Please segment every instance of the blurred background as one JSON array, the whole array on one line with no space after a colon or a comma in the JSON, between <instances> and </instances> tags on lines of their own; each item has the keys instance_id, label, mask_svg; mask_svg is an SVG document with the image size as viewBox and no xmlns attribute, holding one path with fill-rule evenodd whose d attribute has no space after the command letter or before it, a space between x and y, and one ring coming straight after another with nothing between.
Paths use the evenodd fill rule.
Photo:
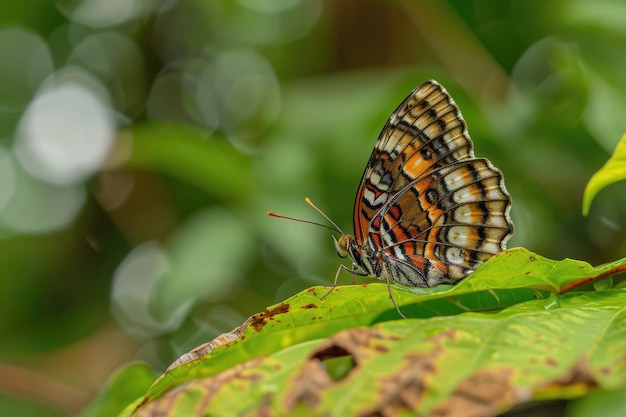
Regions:
<instances>
[{"instance_id":1,"label":"blurred background","mask_svg":"<svg viewBox=\"0 0 626 417\"><path fill-rule=\"evenodd\" d=\"M388 116L413 88L430 78L437 79L451 92L467 120L477 155L487 157L506 174L516 232L508 247L523 246L551 259L576 258L599 264L623 257L626 252L626 185L614 184L598 196L587 219L581 216L581 197L587 180L607 159L626 128L626 4L619 0L533 0L529 1L475 0L421 1L349 0L22 0L0 5L0 206L0 415L65 416L78 412L97 394L116 367L135 360L147 361L158 374L179 355L240 324L245 318L310 286L331 284L339 262L327 229L267 217L267 211L323 222L303 201L308 196L347 232L352 232L352 208L358 183L375 141Z\"/></svg>"}]
</instances>

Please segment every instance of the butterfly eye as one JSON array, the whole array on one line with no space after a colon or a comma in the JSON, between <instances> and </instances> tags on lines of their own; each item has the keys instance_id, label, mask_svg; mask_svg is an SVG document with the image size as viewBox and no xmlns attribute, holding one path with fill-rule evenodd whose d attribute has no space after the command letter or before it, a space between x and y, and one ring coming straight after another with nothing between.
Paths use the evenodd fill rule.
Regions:
<instances>
[{"instance_id":1,"label":"butterfly eye","mask_svg":"<svg viewBox=\"0 0 626 417\"><path fill-rule=\"evenodd\" d=\"M337 240L333 235L333 241L339 257L343 258L347 257L349 253L348 250L351 238L349 235L343 235Z\"/></svg>"}]
</instances>

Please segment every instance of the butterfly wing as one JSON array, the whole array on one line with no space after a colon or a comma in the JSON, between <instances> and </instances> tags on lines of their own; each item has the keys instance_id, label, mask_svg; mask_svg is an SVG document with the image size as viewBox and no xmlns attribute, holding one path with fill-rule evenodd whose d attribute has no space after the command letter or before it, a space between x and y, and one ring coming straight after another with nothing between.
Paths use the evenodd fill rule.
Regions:
<instances>
[{"instance_id":1,"label":"butterfly wing","mask_svg":"<svg viewBox=\"0 0 626 417\"><path fill-rule=\"evenodd\" d=\"M373 218L388 200L414 180L425 176L427 172L450 163L473 157L473 146L467 134L465 122L460 116L458 109L446 91L436 81L428 81L416 88L398 107L392 114L383 129L376 143L361 180L354 206L354 222L355 238L357 242L363 242L366 238L369 225Z\"/></svg>"},{"instance_id":2,"label":"butterfly wing","mask_svg":"<svg viewBox=\"0 0 626 417\"><path fill-rule=\"evenodd\" d=\"M431 286L446 282L454 282L464 277L484 261L503 249L513 229L508 213L510 209L510 197L505 188L502 175L488 160L474 157L473 146L464 121L457 106L444 88L434 81L428 81L417 88L405 99L391 116L380 135L362 178L357 194L354 212L355 242L371 251L382 250L391 278L405 284L417 286Z\"/></svg>"}]
</instances>

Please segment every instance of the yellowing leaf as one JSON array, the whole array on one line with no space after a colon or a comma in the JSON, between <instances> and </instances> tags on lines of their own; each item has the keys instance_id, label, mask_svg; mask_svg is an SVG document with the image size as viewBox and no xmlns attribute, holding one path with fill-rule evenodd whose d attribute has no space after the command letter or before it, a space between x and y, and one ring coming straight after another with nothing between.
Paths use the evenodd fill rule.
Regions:
<instances>
[{"instance_id":1,"label":"yellowing leaf","mask_svg":"<svg viewBox=\"0 0 626 417\"><path fill-rule=\"evenodd\" d=\"M290 344L246 360L212 375L204 375L188 368L192 374L187 382L143 403L132 416L189 416L272 415L289 416L316 415L339 416L454 415L475 416L494 415L532 400L550 400L580 397L599 387L608 390L618 389L624 385L626 375L624 327L626 323L626 293L623 289L563 294L557 308L547 308L552 303L542 299L528 301L494 313L463 313L455 316L386 321L372 326L347 327L326 337ZM340 378L333 378L326 366L327 360L346 358L347 368ZM214 368L223 358L202 358L203 366ZM236 349L243 348L243 342L230 347Z\"/></svg>"},{"instance_id":2,"label":"yellowing leaf","mask_svg":"<svg viewBox=\"0 0 626 417\"><path fill-rule=\"evenodd\" d=\"M624 134L618 144L611 157L600 170L595 173L589 181L585 189L583 197L583 205L582 210L585 217L588 213L592 202L598 192L607 186L619 181L626 179L626 134Z\"/></svg>"},{"instance_id":3,"label":"yellowing leaf","mask_svg":"<svg viewBox=\"0 0 626 417\"><path fill-rule=\"evenodd\" d=\"M626 345L626 290L618 288L595 289L589 284L626 271L626 258L597 267L575 260L554 261L518 247L495 256L457 286L424 289L392 287L395 300L409 319L402 321L390 300L385 282L337 287L322 300L327 288L313 287L248 318L242 325L183 356L149 388L143 401L131 403L119 417L163 416L298 415L492 415L532 400L547 400L582 397L598 387L612 391L626 384L626 363L622 360Z\"/></svg>"}]
</instances>

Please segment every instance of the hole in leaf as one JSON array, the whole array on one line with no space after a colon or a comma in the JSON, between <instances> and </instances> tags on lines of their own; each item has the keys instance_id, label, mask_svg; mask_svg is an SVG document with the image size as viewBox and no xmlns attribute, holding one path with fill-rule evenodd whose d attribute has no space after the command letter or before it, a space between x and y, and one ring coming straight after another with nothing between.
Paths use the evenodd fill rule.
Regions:
<instances>
[{"instance_id":1,"label":"hole in leaf","mask_svg":"<svg viewBox=\"0 0 626 417\"><path fill-rule=\"evenodd\" d=\"M351 371L355 367L355 363L354 359L352 355L347 355L345 356L335 357L326 359L321 362L324 369L333 381L338 381L344 379Z\"/></svg>"},{"instance_id":2,"label":"hole in leaf","mask_svg":"<svg viewBox=\"0 0 626 417\"><path fill-rule=\"evenodd\" d=\"M335 381L338 381L344 378L355 368L356 364L354 357L349 351L339 346L334 345L318 352L312 357L320 361L323 368L331 379Z\"/></svg>"}]
</instances>

